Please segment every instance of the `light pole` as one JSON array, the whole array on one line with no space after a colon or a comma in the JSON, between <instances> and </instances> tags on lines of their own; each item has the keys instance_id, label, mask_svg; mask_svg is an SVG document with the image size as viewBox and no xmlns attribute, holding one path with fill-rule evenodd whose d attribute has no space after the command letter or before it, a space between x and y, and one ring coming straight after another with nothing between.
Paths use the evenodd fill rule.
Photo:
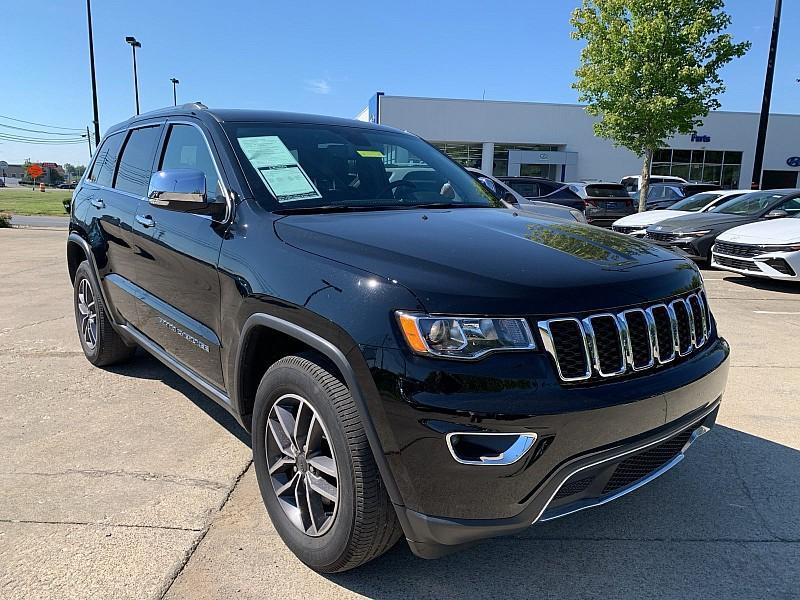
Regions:
<instances>
[{"instance_id":1,"label":"light pole","mask_svg":"<svg viewBox=\"0 0 800 600\"><path fill-rule=\"evenodd\" d=\"M90 0L87 1L88 39L92 90L94 127L95 141L95 148L99 142L100 135L97 92L94 57L93 38L93 32Z\"/></svg>"},{"instance_id":2,"label":"light pole","mask_svg":"<svg viewBox=\"0 0 800 600\"><path fill-rule=\"evenodd\" d=\"M752 177L751 182L751 189L760 189L761 184L764 149L766 139L773 82L773 78L777 47L781 16L782 0L776 0L771 39L769 50L763 97L756 144Z\"/></svg>"},{"instance_id":3,"label":"light pole","mask_svg":"<svg viewBox=\"0 0 800 600\"><path fill-rule=\"evenodd\" d=\"M172 82L173 86L173 96L174 106L177 106L176 85L180 83L179 80L173 77L169 80Z\"/></svg>"},{"instance_id":4,"label":"light pole","mask_svg":"<svg viewBox=\"0 0 800 600\"><path fill-rule=\"evenodd\" d=\"M136 56L136 48L140 48L141 44L134 38L136 37L128 36L124 40L131 45L133 54L133 68L135 92L136 110L136 114L140 115L139 102L138 79L137 69Z\"/></svg>"}]
</instances>

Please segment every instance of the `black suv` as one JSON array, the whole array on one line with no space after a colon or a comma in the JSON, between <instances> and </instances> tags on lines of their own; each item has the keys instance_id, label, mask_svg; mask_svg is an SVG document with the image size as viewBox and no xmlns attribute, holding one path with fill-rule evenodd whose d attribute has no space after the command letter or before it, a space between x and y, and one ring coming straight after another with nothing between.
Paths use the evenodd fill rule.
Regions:
<instances>
[{"instance_id":1,"label":"black suv","mask_svg":"<svg viewBox=\"0 0 800 600\"><path fill-rule=\"evenodd\" d=\"M138 116L109 130L73 197L67 252L78 332L86 358L99 367L125 360L140 346L232 413L251 434L255 468L264 502L278 533L301 560L321 572L344 571L380 555L404 535L415 554L431 558L480 539L523 530L532 524L596 506L634 490L680 462L688 446L714 423L727 378L729 347L717 334L697 267L673 253L636 239L577 223L549 221L506 208L463 169L419 137L386 127L342 119L258 111L212 110L195 103Z\"/></svg>"}]
</instances>

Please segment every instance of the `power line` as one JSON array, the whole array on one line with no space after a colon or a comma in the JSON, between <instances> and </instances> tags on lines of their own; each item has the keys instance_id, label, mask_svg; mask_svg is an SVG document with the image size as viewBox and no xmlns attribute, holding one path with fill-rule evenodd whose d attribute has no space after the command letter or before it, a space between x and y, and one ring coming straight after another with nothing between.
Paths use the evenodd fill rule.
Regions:
<instances>
[{"instance_id":1,"label":"power line","mask_svg":"<svg viewBox=\"0 0 800 600\"><path fill-rule=\"evenodd\" d=\"M52 132L50 131L33 129L18 127L10 125L4 123L0 123L0 127L22 131L28 132L39 133L61 136L73 136L76 134L69 132L71 133Z\"/></svg>"},{"instance_id":2,"label":"power line","mask_svg":"<svg viewBox=\"0 0 800 600\"><path fill-rule=\"evenodd\" d=\"M18 143L45 144L57 145L64 144L84 143L87 140L84 138L62 139L28 138L30 137L10 136L9 135L0 133L0 140L4 140Z\"/></svg>"},{"instance_id":3,"label":"power line","mask_svg":"<svg viewBox=\"0 0 800 600\"><path fill-rule=\"evenodd\" d=\"M35 125L44 127L48 127L52 129L58 129L70 131L83 131L83 128L72 128L56 126L34 122L28 121L23 120L3 115L0 115L0 119L1 118L17 122L24 123L31 125Z\"/></svg>"}]
</instances>

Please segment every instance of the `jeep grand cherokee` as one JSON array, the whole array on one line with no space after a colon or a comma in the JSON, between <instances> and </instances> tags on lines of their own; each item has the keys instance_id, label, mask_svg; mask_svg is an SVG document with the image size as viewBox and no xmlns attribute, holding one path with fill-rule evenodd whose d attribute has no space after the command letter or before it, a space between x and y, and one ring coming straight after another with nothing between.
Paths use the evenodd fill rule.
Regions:
<instances>
[{"instance_id":1,"label":"jeep grand cherokee","mask_svg":"<svg viewBox=\"0 0 800 600\"><path fill-rule=\"evenodd\" d=\"M73 196L67 254L79 340L88 360L99 367L121 362L141 347L231 412L251 434L255 468L263 500L279 535L300 559L322 573L348 570L377 557L403 536L417 556L434 557L480 539L520 531L533 524L604 503L636 489L679 463L689 445L714 423L727 377L729 346L718 336L697 267L673 253L642 241L578 223L550 221L504 207L463 169L417 136L385 127L351 120L259 111L213 110L196 103L137 116L110 129Z\"/></svg>"}]
</instances>

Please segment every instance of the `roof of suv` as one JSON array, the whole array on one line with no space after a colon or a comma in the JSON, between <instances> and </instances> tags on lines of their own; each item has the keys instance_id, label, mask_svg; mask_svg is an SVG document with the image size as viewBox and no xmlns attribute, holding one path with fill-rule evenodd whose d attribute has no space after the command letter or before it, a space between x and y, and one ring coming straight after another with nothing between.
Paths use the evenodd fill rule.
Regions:
<instances>
[{"instance_id":1,"label":"roof of suv","mask_svg":"<svg viewBox=\"0 0 800 600\"><path fill-rule=\"evenodd\" d=\"M358 127L403 132L398 129L368 122L345 118L310 114L277 111L248 109L223 109L209 108L198 102L194 102L175 107L169 107L158 109L132 117L109 128L109 132L125 128L131 124L142 120L160 117L181 116L197 116L206 115L221 123L227 122L293 123L300 124L320 124Z\"/></svg>"}]
</instances>

